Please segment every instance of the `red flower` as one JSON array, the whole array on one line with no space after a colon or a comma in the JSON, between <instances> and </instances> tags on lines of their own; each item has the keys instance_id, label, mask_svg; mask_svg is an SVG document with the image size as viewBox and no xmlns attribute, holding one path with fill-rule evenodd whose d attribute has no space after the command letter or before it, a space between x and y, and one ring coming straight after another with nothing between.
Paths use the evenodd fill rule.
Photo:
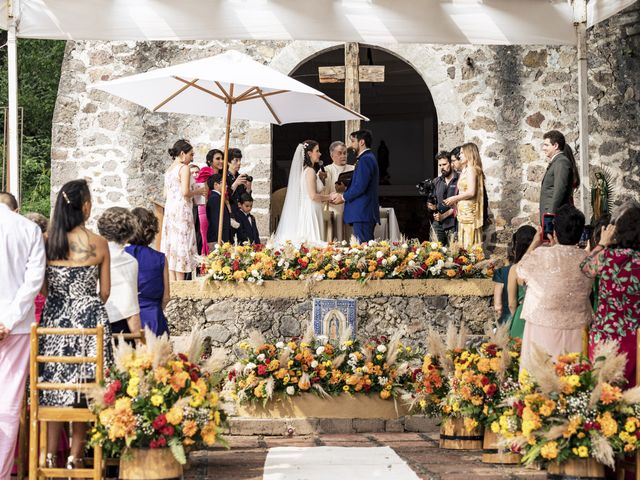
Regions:
<instances>
[{"instance_id":1,"label":"red flower","mask_svg":"<svg viewBox=\"0 0 640 480\"><path fill-rule=\"evenodd\" d=\"M267 367L264 365L262 364L257 366L257 371L258 375L264 375L267 371Z\"/></svg>"},{"instance_id":2,"label":"red flower","mask_svg":"<svg viewBox=\"0 0 640 480\"><path fill-rule=\"evenodd\" d=\"M494 384L492 384L488 386L486 393L486 395L490 397L494 395L497 389L496 385Z\"/></svg>"},{"instance_id":3,"label":"red flower","mask_svg":"<svg viewBox=\"0 0 640 480\"><path fill-rule=\"evenodd\" d=\"M306 268L308 266L308 262L307 260L303 258L299 258L298 261L298 263L301 267Z\"/></svg>"},{"instance_id":4,"label":"red flower","mask_svg":"<svg viewBox=\"0 0 640 480\"><path fill-rule=\"evenodd\" d=\"M187 356L182 353L179 353L178 356L182 361L187 362L188 362L188 360Z\"/></svg>"},{"instance_id":5,"label":"red flower","mask_svg":"<svg viewBox=\"0 0 640 480\"><path fill-rule=\"evenodd\" d=\"M234 260L233 265L233 270L236 271L238 270L239 266L239 262L238 260Z\"/></svg>"},{"instance_id":6,"label":"red flower","mask_svg":"<svg viewBox=\"0 0 640 480\"><path fill-rule=\"evenodd\" d=\"M106 405L112 405L115 401L115 393L110 389L108 389L104 395L103 399Z\"/></svg>"},{"instance_id":7,"label":"red flower","mask_svg":"<svg viewBox=\"0 0 640 480\"><path fill-rule=\"evenodd\" d=\"M481 382L483 386L484 386L488 385L490 381L488 377L484 376L481 378Z\"/></svg>"},{"instance_id":8,"label":"red flower","mask_svg":"<svg viewBox=\"0 0 640 480\"><path fill-rule=\"evenodd\" d=\"M151 440L149 444L149 446L152 450L153 449L159 448L158 444L156 440Z\"/></svg>"},{"instance_id":9,"label":"red flower","mask_svg":"<svg viewBox=\"0 0 640 480\"><path fill-rule=\"evenodd\" d=\"M583 427L585 431L596 430L600 430L601 426L600 426L599 422L585 422L584 426Z\"/></svg>"},{"instance_id":10,"label":"red flower","mask_svg":"<svg viewBox=\"0 0 640 480\"><path fill-rule=\"evenodd\" d=\"M190 377L193 382L197 381L198 379L198 375L197 371L191 371L190 373Z\"/></svg>"},{"instance_id":11,"label":"red flower","mask_svg":"<svg viewBox=\"0 0 640 480\"><path fill-rule=\"evenodd\" d=\"M515 402L514 404L515 408L516 406L517 416L522 417L523 413L524 407L525 406L523 402L517 401L519 402Z\"/></svg>"},{"instance_id":12,"label":"red flower","mask_svg":"<svg viewBox=\"0 0 640 480\"><path fill-rule=\"evenodd\" d=\"M160 414L152 423L153 428L157 430L159 430L167 424L166 416L164 414Z\"/></svg>"},{"instance_id":13,"label":"red flower","mask_svg":"<svg viewBox=\"0 0 640 480\"><path fill-rule=\"evenodd\" d=\"M237 374L235 370L230 370L228 374L228 378L230 381L234 379L235 379Z\"/></svg>"},{"instance_id":14,"label":"red flower","mask_svg":"<svg viewBox=\"0 0 640 480\"><path fill-rule=\"evenodd\" d=\"M120 391L122 385L120 380L116 380L108 387L113 389L114 393Z\"/></svg>"},{"instance_id":15,"label":"red flower","mask_svg":"<svg viewBox=\"0 0 640 480\"><path fill-rule=\"evenodd\" d=\"M169 436L173 436L175 432L174 429L175 428L171 425L166 425L160 429L160 432L164 435Z\"/></svg>"},{"instance_id":16,"label":"red flower","mask_svg":"<svg viewBox=\"0 0 640 480\"><path fill-rule=\"evenodd\" d=\"M162 436L158 438L157 443L158 447L166 447L167 443L166 438Z\"/></svg>"}]
</instances>

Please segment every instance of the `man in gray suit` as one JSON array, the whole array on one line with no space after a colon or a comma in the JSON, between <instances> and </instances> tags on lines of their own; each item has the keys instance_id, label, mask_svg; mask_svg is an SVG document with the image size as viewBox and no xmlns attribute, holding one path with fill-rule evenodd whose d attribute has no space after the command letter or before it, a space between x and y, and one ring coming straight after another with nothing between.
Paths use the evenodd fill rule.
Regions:
<instances>
[{"instance_id":1,"label":"man in gray suit","mask_svg":"<svg viewBox=\"0 0 640 480\"><path fill-rule=\"evenodd\" d=\"M544 140L542 150L550 161L541 185L540 200L540 216L541 220L544 213L556 213L559 207L566 204L573 204L573 190L579 186L579 179L576 164L570 147L566 144L564 135L560 132L556 130L551 130L543 135Z\"/></svg>"}]
</instances>

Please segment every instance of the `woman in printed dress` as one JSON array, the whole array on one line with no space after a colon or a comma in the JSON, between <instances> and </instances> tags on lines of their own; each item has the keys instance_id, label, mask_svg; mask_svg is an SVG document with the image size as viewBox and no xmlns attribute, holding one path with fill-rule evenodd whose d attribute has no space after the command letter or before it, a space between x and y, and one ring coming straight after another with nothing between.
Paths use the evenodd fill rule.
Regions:
<instances>
[{"instance_id":1,"label":"woman in printed dress","mask_svg":"<svg viewBox=\"0 0 640 480\"><path fill-rule=\"evenodd\" d=\"M171 280L183 280L186 273L193 272L195 267L196 243L193 210L193 197L199 195L207 195L207 187L192 188L194 181L188 165L193 161L194 151L190 143L185 140L179 140L168 151L173 160L166 172L164 178L164 187L166 199L161 244L160 250L165 254Z\"/></svg>"},{"instance_id":2,"label":"woman in printed dress","mask_svg":"<svg viewBox=\"0 0 640 480\"><path fill-rule=\"evenodd\" d=\"M636 206L627 207L616 220L614 225L603 227L599 243L581 265L582 270L588 277L599 279L598 294L598 305L589 335L589 353L592 354L597 344L608 340L615 341L619 346L619 351L627 353L627 364L625 370L625 377L630 387L635 385L636 365L636 347L637 331L640 326L640 207Z\"/></svg>"}]
</instances>

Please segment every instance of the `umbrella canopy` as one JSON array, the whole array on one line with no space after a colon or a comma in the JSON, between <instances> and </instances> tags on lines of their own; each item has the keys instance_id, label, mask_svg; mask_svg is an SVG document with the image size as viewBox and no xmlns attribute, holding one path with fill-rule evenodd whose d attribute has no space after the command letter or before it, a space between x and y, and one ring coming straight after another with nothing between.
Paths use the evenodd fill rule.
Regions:
<instances>
[{"instance_id":1,"label":"umbrella canopy","mask_svg":"<svg viewBox=\"0 0 640 480\"><path fill-rule=\"evenodd\" d=\"M222 178L222 192L226 189L230 124L232 118L280 124L298 122L357 120L369 119L333 100L322 93L290 77L257 62L238 51L229 51L216 56L96 84L92 87L118 96L157 112L163 112L226 117L226 129ZM220 205L218 232L218 243L222 241L224 201Z\"/></svg>"},{"instance_id":2,"label":"umbrella canopy","mask_svg":"<svg viewBox=\"0 0 640 480\"><path fill-rule=\"evenodd\" d=\"M0 0L0 28L7 28L6 9L10 2L18 5L17 14L20 20L18 36L25 38L48 38L82 40L187 40L212 39L289 40L325 40L357 42L380 42L466 44L576 44L571 3L566 0L283 0L12 0ZM589 27L631 4L636 0L589 0Z\"/></svg>"},{"instance_id":3,"label":"umbrella canopy","mask_svg":"<svg viewBox=\"0 0 640 480\"><path fill-rule=\"evenodd\" d=\"M257 62L248 56L236 51L229 51L216 56L168 67L93 85L97 89L105 91L143 106L153 111L210 116L226 116L229 103L233 104L233 118L279 124L301 122L356 120L369 120L363 116L338 103L321 92L271 68Z\"/></svg>"}]
</instances>

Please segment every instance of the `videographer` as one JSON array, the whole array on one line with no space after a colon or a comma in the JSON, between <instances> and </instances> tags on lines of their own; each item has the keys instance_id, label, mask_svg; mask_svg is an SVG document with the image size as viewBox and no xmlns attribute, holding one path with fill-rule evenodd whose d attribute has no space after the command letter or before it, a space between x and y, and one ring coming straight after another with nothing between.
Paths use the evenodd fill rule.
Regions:
<instances>
[{"instance_id":1,"label":"videographer","mask_svg":"<svg viewBox=\"0 0 640 480\"><path fill-rule=\"evenodd\" d=\"M433 180L433 196L428 199L427 206L428 210L433 213L433 220L432 225L439 242L443 245L448 245L449 238L455 232L456 226L455 212L453 208L444 205L443 200L456 194L458 178L458 174L454 170L451 163L450 154L445 151L440 151L436 157L437 164L441 175Z\"/></svg>"}]
</instances>

